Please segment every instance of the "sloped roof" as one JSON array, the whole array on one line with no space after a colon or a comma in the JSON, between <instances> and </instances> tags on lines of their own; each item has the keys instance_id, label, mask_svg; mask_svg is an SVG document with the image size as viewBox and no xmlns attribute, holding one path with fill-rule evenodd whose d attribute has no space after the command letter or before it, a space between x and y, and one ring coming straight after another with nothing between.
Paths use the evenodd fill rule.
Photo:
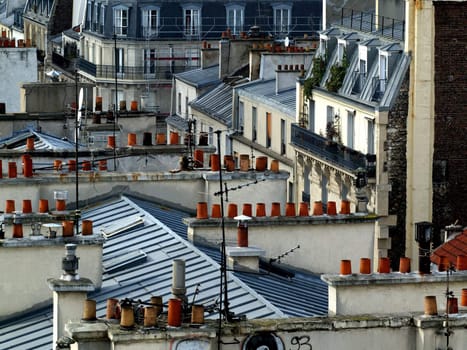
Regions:
<instances>
[{"instance_id":1,"label":"sloped roof","mask_svg":"<svg viewBox=\"0 0 467 350\"><path fill-rule=\"evenodd\" d=\"M239 95L244 95L261 101L265 104L281 110L286 113L295 118L296 102L296 90L295 86L276 93L276 82L275 78L270 80L256 80L250 83L245 84L237 88Z\"/></svg>"},{"instance_id":2,"label":"sloped roof","mask_svg":"<svg viewBox=\"0 0 467 350\"><path fill-rule=\"evenodd\" d=\"M467 256L467 229L464 229L462 233L459 234L455 237L446 242L434 250L430 258L432 262L438 265L440 261L441 256L446 256L451 264L455 266L457 261L457 257L462 255Z\"/></svg>"},{"instance_id":3,"label":"sloped roof","mask_svg":"<svg viewBox=\"0 0 467 350\"><path fill-rule=\"evenodd\" d=\"M201 88L219 83L220 82L219 77L219 65L215 65L204 69L195 69L186 71L181 73L175 74L175 78L184 82L197 88Z\"/></svg>"},{"instance_id":4,"label":"sloped roof","mask_svg":"<svg viewBox=\"0 0 467 350\"><path fill-rule=\"evenodd\" d=\"M230 127L232 123L232 88L231 84L221 83L213 89L205 94L202 95L190 103L191 108L202 112L212 118L221 122Z\"/></svg>"},{"instance_id":5,"label":"sloped roof","mask_svg":"<svg viewBox=\"0 0 467 350\"><path fill-rule=\"evenodd\" d=\"M70 141L61 139L54 136L30 129L27 129L16 132L11 136L0 140L0 149L8 149L20 151L26 151L26 140L30 137L34 137L34 146L35 150L51 150L55 151L70 150L75 150L75 143Z\"/></svg>"},{"instance_id":6,"label":"sloped roof","mask_svg":"<svg viewBox=\"0 0 467 350\"><path fill-rule=\"evenodd\" d=\"M186 284L188 300L193 300L195 289L199 287L199 292L195 299L197 303L211 305L216 301L219 293L219 252L210 248L194 246L183 238L186 234L186 227L182 222L182 218L187 217L186 213L140 199L129 197L122 197L83 211L82 219L92 219L95 232L106 231L109 235L111 227L126 225L139 216L143 221L136 221L134 226L109 237L104 243L103 260L104 269L102 288L88 295L97 301L97 317L105 317L106 298L127 298L147 300L153 295L162 295L165 303L171 295L172 261L176 259L184 259L186 264ZM246 315L248 319L322 315L327 313L327 287L317 276L301 274L297 274L292 279L266 273L263 269L260 274L228 273L228 284L230 310L237 316ZM51 349L52 334L52 310L51 306L28 315L0 323L0 349ZM217 318L218 314L210 314L205 318ZM168 225L174 228L174 232Z\"/></svg>"}]
</instances>

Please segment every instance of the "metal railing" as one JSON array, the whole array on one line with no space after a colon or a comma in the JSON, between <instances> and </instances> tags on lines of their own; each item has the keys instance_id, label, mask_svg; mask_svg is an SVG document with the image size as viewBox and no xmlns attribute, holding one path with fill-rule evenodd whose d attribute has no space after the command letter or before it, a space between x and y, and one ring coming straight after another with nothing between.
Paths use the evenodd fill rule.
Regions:
<instances>
[{"instance_id":1,"label":"metal railing","mask_svg":"<svg viewBox=\"0 0 467 350\"><path fill-rule=\"evenodd\" d=\"M383 37L403 41L404 39L405 22L404 21L382 16L375 15L374 13L362 12L347 8L342 8L340 21L340 25L345 27L363 32L372 33Z\"/></svg>"},{"instance_id":2,"label":"metal railing","mask_svg":"<svg viewBox=\"0 0 467 350\"><path fill-rule=\"evenodd\" d=\"M155 39L186 38L194 40L200 40L206 38L221 38L223 33L228 28L225 17L201 17L201 23L197 26L189 33L186 32L184 20L182 17L171 17L161 16L159 19L159 26L153 29L155 32L148 38ZM301 36L305 33L309 35L315 33L321 29L320 16L295 16L291 18L291 23L286 27L274 24L274 16L255 16L253 17L245 17L243 25L237 28L238 33L243 31L248 32L252 26L259 26L260 32L264 35L284 36L288 35ZM110 36L114 33L103 33L100 23L93 23L86 20L85 30L106 36ZM136 32L136 38L127 34L124 38L135 40L144 40L149 37L144 32L144 28L141 27L132 32L130 27L128 33Z\"/></svg>"},{"instance_id":3,"label":"metal railing","mask_svg":"<svg viewBox=\"0 0 467 350\"><path fill-rule=\"evenodd\" d=\"M359 168L366 168L368 164L367 160L368 156L357 151L331 141L306 129L302 128L297 124L293 124L291 131L291 143L295 146L299 147L315 155L319 158L324 159L349 170L354 171Z\"/></svg>"},{"instance_id":4,"label":"metal railing","mask_svg":"<svg viewBox=\"0 0 467 350\"><path fill-rule=\"evenodd\" d=\"M174 66L157 66L153 67L137 66L127 66L119 67L118 75L118 79L125 80L143 80L152 79L156 80L171 79L173 74L184 72L190 70L195 69L199 66L180 66L176 65ZM80 57L78 66L80 70L96 78L103 79L115 79L115 65L96 65Z\"/></svg>"}]
</instances>

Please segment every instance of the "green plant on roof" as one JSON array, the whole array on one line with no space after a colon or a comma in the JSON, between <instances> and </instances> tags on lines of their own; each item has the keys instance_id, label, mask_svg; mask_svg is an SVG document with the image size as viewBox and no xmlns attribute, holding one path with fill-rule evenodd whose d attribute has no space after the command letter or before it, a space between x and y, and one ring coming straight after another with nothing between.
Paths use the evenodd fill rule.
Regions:
<instances>
[{"instance_id":1,"label":"green plant on roof","mask_svg":"<svg viewBox=\"0 0 467 350\"><path fill-rule=\"evenodd\" d=\"M311 74L309 78L305 80L304 85L304 95L306 99L310 98L312 94L312 89L317 86L319 86L322 79L324 75L326 67L326 60L320 55L313 58Z\"/></svg>"},{"instance_id":2,"label":"green plant on roof","mask_svg":"<svg viewBox=\"0 0 467 350\"><path fill-rule=\"evenodd\" d=\"M348 66L349 65L347 59L345 51L344 52L343 57L341 62L336 62L330 69L330 75L325 85L327 90L331 92L337 92L342 86Z\"/></svg>"}]
</instances>

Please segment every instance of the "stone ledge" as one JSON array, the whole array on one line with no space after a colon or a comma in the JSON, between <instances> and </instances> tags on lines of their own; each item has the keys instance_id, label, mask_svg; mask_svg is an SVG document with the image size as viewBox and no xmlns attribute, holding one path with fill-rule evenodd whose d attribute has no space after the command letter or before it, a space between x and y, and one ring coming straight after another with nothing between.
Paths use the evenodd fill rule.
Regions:
<instances>
[{"instance_id":1,"label":"stone ledge","mask_svg":"<svg viewBox=\"0 0 467 350\"><path fill-rule=\"evenodd\" d=\"M23 238L12 238L0 240L0 247L5 248L18 248L27 247L50 246L62 246L69 243L74 243L78 245L103 245L105 238L100 234L96 234L84 236L83 235L79 235L71 237L67 237L47 238L43 236L31 236Z\"/></svg>"},{"instance_id":2,"label":"stone ledge","mask_svg":"<svg viewBox=\"0 0 467 350\"><path fill-rule=\"evenodd\" d=\"M355 286L378 285L405 284L424 283L446 283L446 273L436 272L432 272L432 274L426 275L421 275L417 272L407 273L394 272L385 274L386 273L359 274L345 275L345 276L337 274L325 274L321 276L322 280L331 286ZM461 271L459 272L453 272L449 278L451 282L458 282L467 281L467 271Z\"/></svg>"}]
</instances>

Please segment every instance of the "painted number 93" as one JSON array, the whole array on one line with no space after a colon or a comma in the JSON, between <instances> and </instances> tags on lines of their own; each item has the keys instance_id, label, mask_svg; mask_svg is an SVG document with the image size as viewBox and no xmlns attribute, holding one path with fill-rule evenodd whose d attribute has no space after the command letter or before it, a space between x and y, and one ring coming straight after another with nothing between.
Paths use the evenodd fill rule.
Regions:
<instances>
[{"instance_id":1,"label":"painted number 93","mask_svg":"<svg viewBox=\"0 0 467 350\"><path fill-rule=\"evenodd\" d=\"M310 343L311 339L310 336L295 336L291 339L290 343L293 347L290 348L290 350L312 350L312 346Z\"/></svg>"}]
</instances>

